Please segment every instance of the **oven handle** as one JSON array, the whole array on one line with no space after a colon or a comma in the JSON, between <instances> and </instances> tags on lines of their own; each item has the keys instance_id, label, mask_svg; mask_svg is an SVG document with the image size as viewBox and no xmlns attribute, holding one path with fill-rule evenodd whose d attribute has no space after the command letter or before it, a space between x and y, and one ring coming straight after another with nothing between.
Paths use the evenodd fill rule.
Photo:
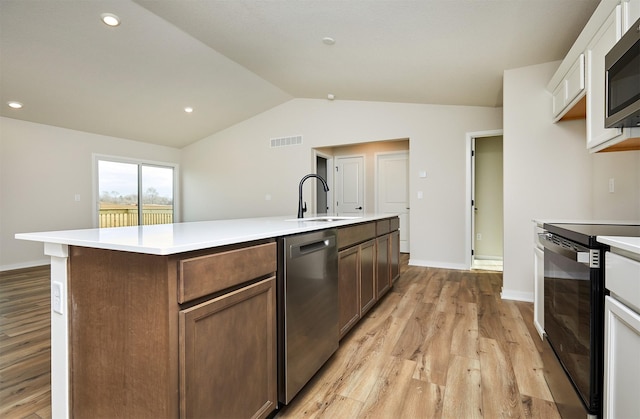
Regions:
<instances>
[{"instance_id":1,"label":"oven handle","mask_svg":"<svg viewBox=\"0 0 640 419\"><path fill-rule=\"evenodd\" d=\"M540 243L546 248L553 252L578 263L580 263L593 268L599 267L599 251L596 249L591 249L566 240L551 233L546 232L544 233L539 233L538 236ZM557 236L557 241L552 240Z\"/></svg>"}]
</instances>

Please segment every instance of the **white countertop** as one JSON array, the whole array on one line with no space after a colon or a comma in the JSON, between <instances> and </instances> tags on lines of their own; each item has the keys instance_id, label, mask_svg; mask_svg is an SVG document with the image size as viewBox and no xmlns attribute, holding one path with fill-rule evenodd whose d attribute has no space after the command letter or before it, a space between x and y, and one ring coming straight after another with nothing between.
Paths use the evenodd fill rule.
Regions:
<instances>
[{"instance_id":1,"label":"white countertop","mask_svg":"<svg viewBox=\"0 0 640 419\"><path fill-rule=\"evenodd\" d=\"M167 255L257 240L284 236L393 217L396 214L368 214L362 217L344 220L318 222L309 220L314 215L308 215L303 219L297 219L293 216L268 217L209 221L122 227L26 233L15 234L16 239L40 242L79 246L159 255Z\"/></svg>"},{"instance_id":2,"label":"white countertop","mask_svg":"<svg viewBox=\"0 0 640 419\"><path fill-rule=\"evenodd\" d=\"M640 237L633 237L611 236L597 236L597 241L604 244L611 246L612 250L619 249L636 254L640 256Z\"/></svg>"}]
</instances>

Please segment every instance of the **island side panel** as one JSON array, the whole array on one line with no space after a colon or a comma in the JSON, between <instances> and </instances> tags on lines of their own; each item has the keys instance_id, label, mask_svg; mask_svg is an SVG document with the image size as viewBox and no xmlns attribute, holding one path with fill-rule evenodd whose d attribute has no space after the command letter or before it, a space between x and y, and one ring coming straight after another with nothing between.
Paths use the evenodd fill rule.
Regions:
<instances>
[{"instance_id":1,"label":"island side panel","mask_svg":"<svg viewBox=\"0 0 640 419\"><path fill-rule=\"evenodd\" d=\"M125 417L138 418L179 417L178 337L177 272L175 263L169 263L169 257L80 247L70 247L70 368L72 417Z\"/></svg>"},{"instance_id":2,"label":"island side panel","mask_svg":"<svg viewBox=\"0 0 640 419\"><path fill-rule=\"evenodd\" d=\"M68 246L54 243L45 243L45 254L51 256L51 288L54 289L54 283L60 290L61 310L55 310L54 292L51 296L51 410L53 418L66 419L70 417L69 404L70 397L69 380L69 310L70 306L68 302Z\"/></svg>"}]
</instances>

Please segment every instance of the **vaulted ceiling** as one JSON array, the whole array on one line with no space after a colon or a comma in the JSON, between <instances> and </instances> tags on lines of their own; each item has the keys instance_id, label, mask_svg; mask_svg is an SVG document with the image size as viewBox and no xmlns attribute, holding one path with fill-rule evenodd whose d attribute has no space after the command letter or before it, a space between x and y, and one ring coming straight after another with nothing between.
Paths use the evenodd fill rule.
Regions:
<instances>
[{"instance_id":1,"label":"vaulted ceiling","mask_svg":"<svg viewBox=\"0 0 640 419\"><path fill-rule=\"evenodd\" d=\"M326 99L330 93L337 100L355 100L485 106L501 107L503 70L562 59L596 7L600 0L308 0L256 1L180 0L0 0L0 114L7 117L180 148L294 98ZM108 27L99 19L102 13L113 13L122 20L118 27ZM25 106L18 110L6 106L8 101L19 101ZM322 41L328 37L335 41L332 46ZM185 113L184 107L193 107L193 113Z\"/></svg>"}]
</instances>

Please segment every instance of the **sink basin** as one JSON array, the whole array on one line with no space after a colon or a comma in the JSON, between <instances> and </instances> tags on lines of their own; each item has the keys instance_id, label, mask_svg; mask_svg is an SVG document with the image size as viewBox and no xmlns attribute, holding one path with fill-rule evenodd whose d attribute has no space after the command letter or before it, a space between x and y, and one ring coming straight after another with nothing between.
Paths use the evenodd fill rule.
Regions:
<instances>
[{"instance_id":1,"label":"sink basin","mask_svg":"<svg viewBox=\"0 0 640 419\"><path fill-rule=\"evenodd\" d=\"M332 222L346 220L350 220L362 218L358 216L318 216L320 217L301 218L289 219L285 221L294 221L315 222Z\"/></svg>"}]
</instances>

